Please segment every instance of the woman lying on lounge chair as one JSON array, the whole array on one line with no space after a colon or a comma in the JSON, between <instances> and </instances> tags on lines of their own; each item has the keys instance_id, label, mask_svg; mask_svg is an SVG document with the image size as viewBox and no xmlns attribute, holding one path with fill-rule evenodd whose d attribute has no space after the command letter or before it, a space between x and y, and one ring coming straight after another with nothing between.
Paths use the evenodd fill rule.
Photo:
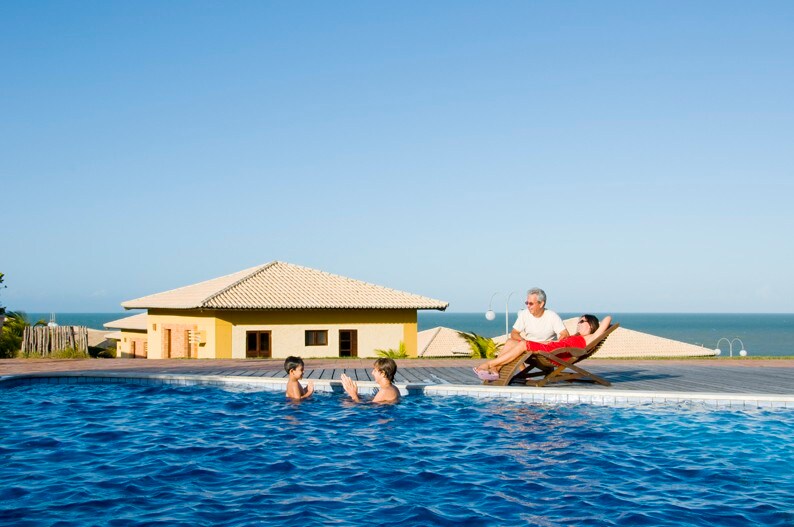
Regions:
<instances>
[{"instance_id":1,"label":"woman lying on lounge chair","mask_svg":"<svg viewBox=\"0 0 794 527\"><path fill-rule=\"evenodd\" d=\"M554 341L543 343L521 340L519 345L513 346L505 350L496 358L486 362L474 368L475 374L484 381L493 381L499 378L499 370L506 364L514 360L526 351L539 351L550 352L562 348L586 348L588 344L600 336L609 328L611 321L611 316L606 316L600 325L598 318L592 315L586 314L581 316L577 324L578 333L558 341ZM570 358L571 354L563 353L559 358L566 359Z\"/></svg>"}]
</instances>

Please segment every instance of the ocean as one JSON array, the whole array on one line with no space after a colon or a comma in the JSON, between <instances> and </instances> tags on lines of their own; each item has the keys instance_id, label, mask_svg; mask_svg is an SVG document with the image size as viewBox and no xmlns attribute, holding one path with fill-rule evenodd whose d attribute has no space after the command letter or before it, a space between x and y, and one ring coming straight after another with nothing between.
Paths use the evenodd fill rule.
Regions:
<instances>
[{"instance_id":1,"label":"ocean","mask_svg":"<svg viewBox=\"0 0 794 527\"><path fill-rule=\"evenodd\" d=\"M624 328L714 349L722 337L731 340L739 338L750 356L794 356L794 314L699 314L645 313L612 313L612 318ZM487 321L483 313L419 312L419 330L440 326L476 333L488 337L505 334L505 315L499 313L493 321ZM729 342L721 341L722 356L729 356ZM739 341L733 341L733 355L737 356L742 347ZM582 313L559 313L563 319L578 317ZM515 322L517 314L513 313L509 318L509 328ZM592 313L600 318L608 314Z\"/></svg>"},{"instance_id":2,"label":"ocean","mask_svg":"<svg viewBox=\"0 0 794 527\"><path fill-rule=\"evenodd\" d=\"M736 338L742 341L733 341L733 355L737 356L743 345L749 356L794 356L794 314L716 314L618 313L611 316L625 328L714 349L721 338L732 340ZM487 321L483 313L424 312L420 311L418 317L418 327L420 331L439 326L475 333L488 337L504 334L505 326L505 314L497 314L495 321ZM55 319L61 325L84 325L90 328L103 329L104 323L138 313L134 312L115 313L54 313ZM40 320L49 321L51 313L28 313L28 319L33 322ZM729 343L723 340L720 346L723 356L729 356ZM559 313L564 319L580 315L580 313ZM516 313L509 316L509 327L515 322ZM606 314L593 313L600 318Z\"/></svg>"}]
</instances>

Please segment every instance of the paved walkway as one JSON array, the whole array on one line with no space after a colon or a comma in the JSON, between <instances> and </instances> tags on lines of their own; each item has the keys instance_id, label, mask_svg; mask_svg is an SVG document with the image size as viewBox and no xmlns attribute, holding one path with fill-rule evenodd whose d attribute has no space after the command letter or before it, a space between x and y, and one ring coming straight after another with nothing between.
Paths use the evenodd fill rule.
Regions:
<instances>
[{"instance_id":1,"label":"paved walkway","mask_svg":"<svg viewBox=\"0 0 794 527\"><path fill-rule=\"evenodd\" d=\"M592 390L601 392L620 391L731 394L769 394L794 396L794 359L768 360L730 360L726 359L649 361L645 360L617 360L591 359L581 365L612 382L612 387L607 387L586 383L564 383L548 387L542 390L560 390L574 386L580 390ZM137 375L188 375L279 379L286 377L281 360L168 360L97 359L92 360L0 359L0 376L33 374L84 373L127 373ZM396 382L408 384L480 386L480 382L470 369L482 361L470 359L414 359L399 361ZM371 381L372 359L308 359L305 378L325 381L338 380L343 372L360 381ZM484 387L492 390L496 387Z\"/></svg>"}]
</instances>

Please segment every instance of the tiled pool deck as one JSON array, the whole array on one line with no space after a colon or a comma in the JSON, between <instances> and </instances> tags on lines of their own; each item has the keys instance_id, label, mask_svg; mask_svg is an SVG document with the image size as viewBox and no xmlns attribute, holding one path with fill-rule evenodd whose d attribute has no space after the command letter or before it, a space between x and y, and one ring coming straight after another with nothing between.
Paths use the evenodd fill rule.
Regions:
<instances>
[{"instance_id":1,"label":"tiled pool deck","mask_svg":"<svg viewBox=\"0 0 794 527\"><path fill-rule=\"evenodd\" d=\"M507 387L483 386L470 369L482 361L467 359L399 360L396 382L403 393L408 395L489 397L548 404L583 403L609 405L661 404L699 402L710 406L735 408L780 407L794 408L794 359L768 360L730 360L726 359L649 361L645 360L590 360L581 365L612 382L611 388L582 382L538 388L512 385ZM0 387L37 382L68 384L106 382L110 383L236 385L268 390L284 390L286 382L281 360L27 360L0 360ZM357 380L362 389L375 388L370 375L372 359L308 359L306 363L306 380L314 380L317 392L341 392L340 375L345 373Z\"/></svg>"}]
</instances>

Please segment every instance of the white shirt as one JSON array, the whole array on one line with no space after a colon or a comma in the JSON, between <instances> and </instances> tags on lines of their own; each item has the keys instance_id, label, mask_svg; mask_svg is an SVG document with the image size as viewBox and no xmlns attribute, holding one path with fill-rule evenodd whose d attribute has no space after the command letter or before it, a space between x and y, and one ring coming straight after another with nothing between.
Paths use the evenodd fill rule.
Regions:
<instances>
[{"instance_id":1,"label":"white shirt","mask_svg":"<svg viewBox=\"0 0 794 527\"><path fill-rule=\"evenodd\" d=\"M517 320L512 329L518 330L524 340L542 342L554 339L566 328L560 317L554 312L546 309L541 317L534 317L527 308L519 312Z\"/></svg>"}]
</instances>

